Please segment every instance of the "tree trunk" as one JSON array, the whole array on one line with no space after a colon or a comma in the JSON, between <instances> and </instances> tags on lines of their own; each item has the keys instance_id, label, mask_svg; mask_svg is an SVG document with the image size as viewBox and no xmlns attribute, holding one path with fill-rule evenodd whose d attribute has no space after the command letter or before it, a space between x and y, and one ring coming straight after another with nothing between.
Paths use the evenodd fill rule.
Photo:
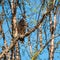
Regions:
<instances>
[{"instance_id":1,"label":"tree trunk","mask_svg":"<svg viewBox=\"0 0 60 60\"><path fill-rule=\"evenodd\" d=\"M40 47L43 47L42 40L42 27L40 25L40 29L39 27L40 31L39 32L40 43Z\"/></svg>"},{"instance_id":2,"label":"tree trunk","mask_svg":"<svg viewBox=\"0 0 60 60\"><path fill-rule=\"evenodd\" d=\"M13 15L12 20L12 34L13 38L17 38L16 37L18 34L16 21L16 4L14 4L14 0L12 0L11 6L12 12L12 17ZM14 56L10 56L14 58L11 59L14 60L16 55L16 59L16 60L20 60L19 52L17 51L19 51L18 48L18 41L15 46L16 50L16 54L15 56L14 53L15 55L14 51L15 52L13 48L12 51L12 55ZM12 42L14 42L13 40Z\"/></svg>"},{"instance_id":3,"label":"tree trunk","mask_svg":"<svg viewBox=\"0 0 60 60\"><path fill-rule=\"evenodd\" d=\"M51 34L51 38L54 38L54 32L56 28L56 15L54 15L54 26L52 23L51 15L50 17L51 21L50 19L50 28ZM50 43L50 47L49 51L50 51L49 53L50 57L49 55L49 60L53 60L54 52L54 39L52 39L52 41Z\"/></svg>"}]
</instances>

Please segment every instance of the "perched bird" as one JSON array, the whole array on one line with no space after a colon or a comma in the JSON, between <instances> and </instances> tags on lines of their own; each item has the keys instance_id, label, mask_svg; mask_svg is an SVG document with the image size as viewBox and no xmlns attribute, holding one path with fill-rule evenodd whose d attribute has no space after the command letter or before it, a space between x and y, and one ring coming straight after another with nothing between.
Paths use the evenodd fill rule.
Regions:
<instances>
[{"instance_id":1,"label":"perched bird","mask_svg":"<svg viewBox=\"0 0 60 60\"><path fill-rule=\"evenodd\" d=\"M18 25L18 33L20 36L20 38L21 36L20 41L22 41L23 43L24 39L23 37L25 33L26 32L27 24L25 20L25 19L22 18L19 22Z\"/></svg>"}]
</instances>

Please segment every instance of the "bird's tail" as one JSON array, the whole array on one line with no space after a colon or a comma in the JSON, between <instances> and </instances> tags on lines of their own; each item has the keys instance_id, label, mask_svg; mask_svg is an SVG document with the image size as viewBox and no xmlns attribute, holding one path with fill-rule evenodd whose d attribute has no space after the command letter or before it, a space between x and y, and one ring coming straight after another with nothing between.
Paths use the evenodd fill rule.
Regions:
<instances>
[{"instance_id":1,"label":"bird's tail","mask_svg":"<svg viewBox=\"0 0 60 60\"><path fill-rule=\"evenodd\" d=\"M20 40L23 44L24 42L24 38L20 38Z\"/></svg>"}]
</instances>

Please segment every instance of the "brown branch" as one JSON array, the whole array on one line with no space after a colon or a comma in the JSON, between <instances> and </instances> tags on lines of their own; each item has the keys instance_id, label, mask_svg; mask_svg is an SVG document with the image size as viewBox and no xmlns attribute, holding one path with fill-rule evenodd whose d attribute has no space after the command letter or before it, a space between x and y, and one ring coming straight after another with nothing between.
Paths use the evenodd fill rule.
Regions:
<instances>
[{"instance_id":1,"label":"brown branch","mask_svg":"<svg viewBox=\"0 0 60 60\"><path fill-rule=\"evenodd\" d=\"M26 36L27 36L31 33L35 31L42 23L43 22L45 17L50 13L50 11L48 12L45 14L44 13L42 18L34 28L29 30L25 35Z\"/></svg>"},{"instance_id":2,"label":"brown branch","mask_svg":"<svg viewBox=\"0 0 60 60\"><path fill-rule=\"evenodd\" d=\"M8 52L10 51L8 50L10 50L14 47L18 40L18 37L20 36L15 37L17 38L11 39L15 41L11 43L10 47L8 47L8 49L2 50L4 51L0 54L0 58L1 58Z\"/></svg>"},{"instance_id":3,"label":"brown branch","mask_svg":"<svg viewBox=\"0 0 60 60\"><path fill-rule=\"evenodd\" d=\"M18 40L18 38L24 37L29 35L33 32L41 25L44 20L44 19L48 14L49 16L50 11L46 12L48 13L43 14L42 18L41 19L38 23L34 28L29 30L29 32L28 32L23 36L19 36L19 35L15 38L12 39L14 42L11 43L10 47L7 48L9 49L5 49L0 55L0 59L1 58L10 50L14 47ZM53 9L52 7L51 11Z\"/></svg>"}]
</instances>

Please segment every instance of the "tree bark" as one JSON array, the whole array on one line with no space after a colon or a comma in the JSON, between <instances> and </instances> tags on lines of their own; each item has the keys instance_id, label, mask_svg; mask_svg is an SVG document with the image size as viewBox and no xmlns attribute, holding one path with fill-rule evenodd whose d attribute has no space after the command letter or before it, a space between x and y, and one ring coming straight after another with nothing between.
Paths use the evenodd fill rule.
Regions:
<instances>
[{"instance_id":1,"label":"tree bark","mask_svg":"<svg viewBox=\"0 0 60 60\"><path fill-rule=\"evenodd\" d=\"M16 18L16 3L15 5L14 0L12 0L11 6L12 12L12 37L15 38L17 37L18 33L17 26L16 21L17 23ZM16 50L16 56L15 54L15 50L13 49L12 48L12 53L10 54L14 55L10 57L13 57L12 60L15 60L15 56L16 58L16 60L21 60L20 59L19 53L18 50L19 52L18 45L18 41L15 46ZM13 41L12 41L13 43L15 42Z\"/></svg>"}]
</instances>

